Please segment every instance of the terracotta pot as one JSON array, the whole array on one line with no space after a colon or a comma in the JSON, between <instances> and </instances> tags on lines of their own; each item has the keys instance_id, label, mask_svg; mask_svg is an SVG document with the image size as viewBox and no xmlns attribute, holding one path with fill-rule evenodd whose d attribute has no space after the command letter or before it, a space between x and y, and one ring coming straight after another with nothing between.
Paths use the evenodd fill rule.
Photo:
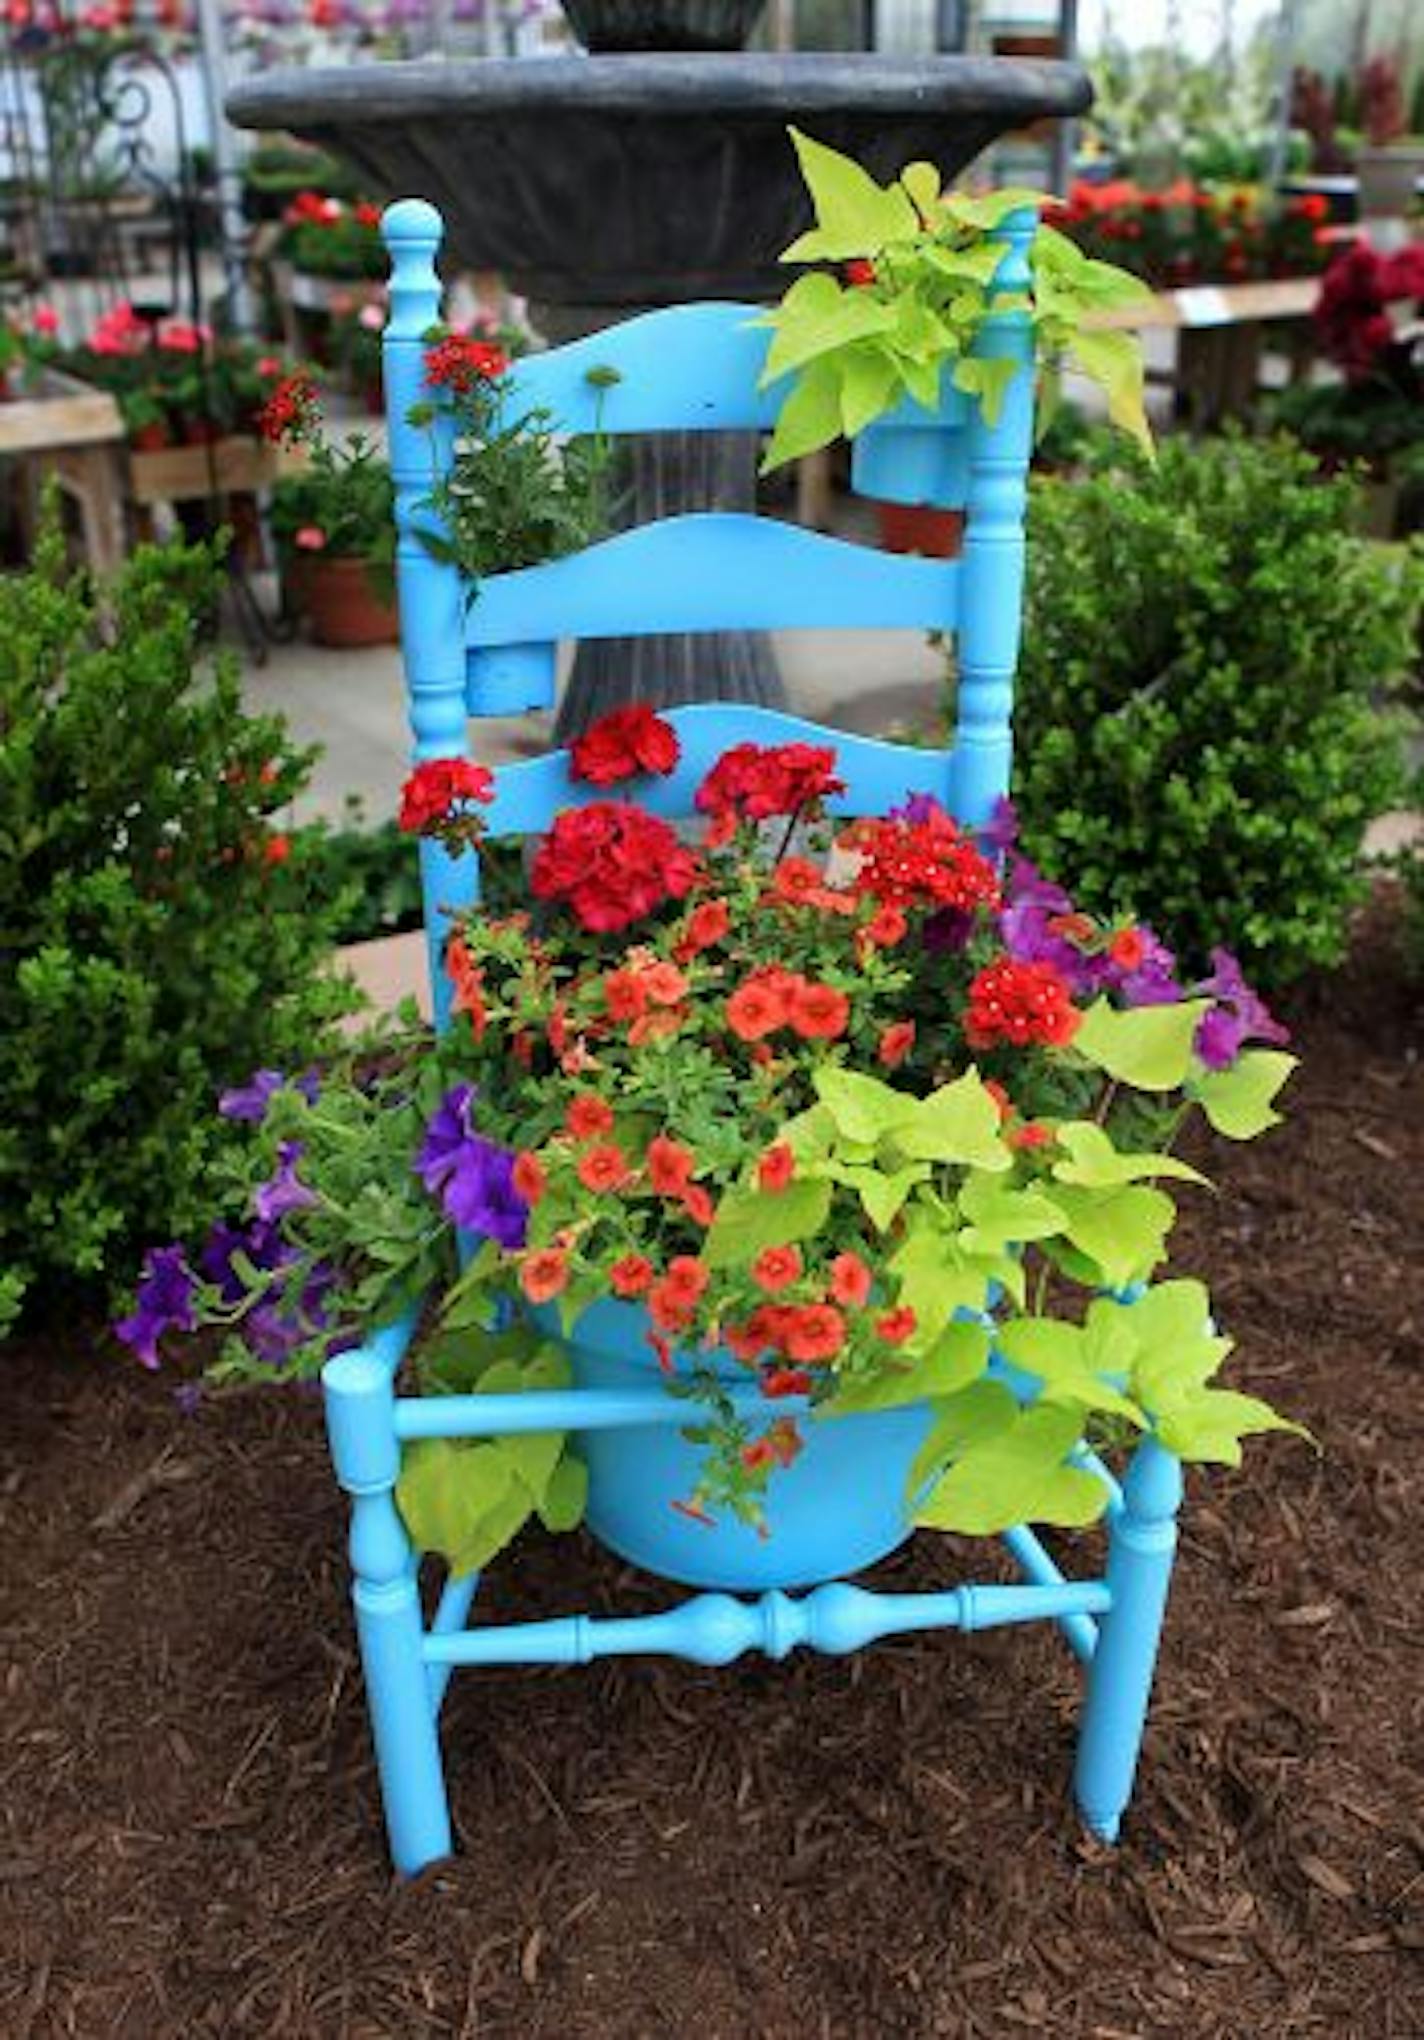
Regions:
<instances>
[{"instance_id":1,"label":"terracotta pot","mask_svg":"<svg viewBox=\"0 0 1424 2040\"><path fill-rule=\"evenodd\" d=\"M213 419L184 419L181 430L182 443L191 446L202 446L216 443L222 436L221 428Z\"/></svg>"},{"instance_id":2,"label":"terracotta pot","mask_svg":"<svg viewBox=\"0 0 1424 2040\"><path fill-rule=\"evenodd\" d=\"M881 544L885 550L900 554L917 554L931 558L948 559L957 557L961 553L965 520L963 510L880 501L876 505Z\"/></svg>"},{"instance_id":3,"label":"terracotta pot","mask_svg":"<svg viewBox=\"0 0 1424 2040\"><path fill-rule=\"evenodd\" d=\"M152 423L135 429L129 433L129 444L135 452L154 452L163 450L170 445L169 429L162 423Z\"/></svg>"},{"instance_id":4,"label":"terracotta pot","mask_svg":"<svg viewBox=\"0 0 1424 2040\"><path fill-rule=\"evenodd\" d=\"M304 554L288 560L285 570L286 587L293 606L307 616L316 642L329 647L346 649L397 642L400 621L394 595L384 598L373 585L366 561L358 558Z\"/></svg>"}]
</instances>

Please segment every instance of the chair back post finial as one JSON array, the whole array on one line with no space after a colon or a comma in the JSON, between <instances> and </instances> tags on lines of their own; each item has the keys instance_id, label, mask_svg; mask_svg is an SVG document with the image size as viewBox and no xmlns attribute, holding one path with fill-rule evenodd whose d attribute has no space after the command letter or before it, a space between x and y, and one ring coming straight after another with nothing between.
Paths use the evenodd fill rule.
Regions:
<instances>
[{"instance_id":1,"label":"chair back post finial","mask_svg":"<svg viewBox=\"0 0 1424 2040\"><path fill-rule=\"evenodd\" d=\"M428 396L422 364L428 330L442 317L442 287L436 265L444 224L435 206L409 198L390 205L383 214L381 232L390 256L390 313L383 337L383 370L397 532L396 568L408 713L415 760L467 756L462 581L456 565L436 559L422 541L422 531L439 529L424 503L436 475L448 468L453 452L451 423L439 415L428 424L411 423L409 411ZM440 844L426 840L420 846L425 928L436 1026L443 1032L450 1020L450 986L441 963L450 912L471 904L478 896L478 860L471 852L454 859Z\"/></svg>"},{"instance_id":2,"label":"chair back post finial","mask_svg":"<svg viewBox=\"0 0 1424 2040\"><path fill-rule=\"evenodd\" d=\"M959 685L956 742L959 816L972 828L987 824L997 799L1008 793L1012 758L1012 691L1020 641L1025 559L1024 524L1034 408L1034 329L1027 299L1031 286L1030 248L1037 225L1036 210L1028 206L1008 213L993 234L1005 247L995 279L993 296L1004 303L985 320L974 349L975 358L1012 361L1017 365L991 427L978 400L972 403L968 431L969 476L958 655Z\"/></svg>"}]
</instances>

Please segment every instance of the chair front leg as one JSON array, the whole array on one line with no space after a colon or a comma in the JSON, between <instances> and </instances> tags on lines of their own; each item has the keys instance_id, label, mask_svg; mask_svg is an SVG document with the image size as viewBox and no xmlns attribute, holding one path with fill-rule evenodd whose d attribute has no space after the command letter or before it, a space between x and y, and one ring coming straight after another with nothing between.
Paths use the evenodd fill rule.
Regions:
<instances>
[{"instance_id":1,"label":"chair front leg","mask_svg":"<svg viewBox=\"0 0 1424 2040\"><path fill-rule=\"evenodd\" d=\"M1177 1543L1176 1517L1183 1491L1179 1460L1150 1437L1138 1445L1124 1483L1123 1505L1111 1524L1106 1579L1113 1598L1108 1612L1100 1618L1097 1644L1089 1667L1076 1761L1075 1793L1089 1829L1107 1842L1117 1840L1121 1816L1130 1799L1146 1717Z\"/></svg>"},{"instance_id":2,"label":"chair front leg","mask_svg":"<svg viewBox=\"0 0 1424 2040\"><path fill-rule=\"evenodd\" d=\"M391 1371L363 1351L341 1355L324 1370L329 1435L338 1479L352 1500L350 1552L354 1577L352 1595L391 1856L397 1873L406 1876L451 1853L452 1839L436 1711L423 1651L424 1635L417 1580L417 1558L398 1513L393 1492L400 1465Z\"/></svg>"}]
</instances>

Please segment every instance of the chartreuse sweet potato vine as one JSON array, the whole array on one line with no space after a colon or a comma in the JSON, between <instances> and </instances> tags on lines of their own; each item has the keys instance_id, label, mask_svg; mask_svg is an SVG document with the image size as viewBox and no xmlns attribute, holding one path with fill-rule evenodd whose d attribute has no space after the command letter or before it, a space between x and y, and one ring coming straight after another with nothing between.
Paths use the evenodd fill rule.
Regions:
<instances>
[{"instance_id":1,"label":"chartreuse sweet potato vine","mask_svg":"<svg viewBox=\"0 0 1424 2040\"><path fill-rule=\"evenodd\" d=\"M794 376L764 460L768 470L865 428L907 399L931 411L939 407L945 366L955 387L979 401L993 424L1015 364L1008 360L970 358L974 342L991 310L1024 309L1031 315L1038 359L1066 358L1105 391L1112 419L1150 452L1151 438L1144 410L1142 352L1134 335L1092 326L1093 316L1143 300L1146 287L1126 271L1086 257L1070 239L1040 222L1031 241L1031 292L990 296L1006 247L990 233L1011 211L1048 202L1042 193L1010 188L978 196L943 190L934 165L916 162L883 187L854 161L793 129L792 136L815 208L816 225L784 251L783 262L831 264L799 277L762 322L773 329L763 382Z\"/></svg>"}]
</instances>

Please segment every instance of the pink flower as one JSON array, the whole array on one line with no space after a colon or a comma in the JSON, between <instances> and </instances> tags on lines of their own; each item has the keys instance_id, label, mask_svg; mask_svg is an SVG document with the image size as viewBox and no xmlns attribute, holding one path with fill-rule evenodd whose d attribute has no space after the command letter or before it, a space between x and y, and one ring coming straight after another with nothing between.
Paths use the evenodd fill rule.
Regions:
<instances>
[{"instance_id":1,"label":"pink flower","mask_svg":"<svg viewBox=\"0 0 1424 2040\"><path fill-rule=\"evenodd\" d=\"M38 334L45 336L53 336L59 329L59 316L54 307L46 303L35 306L32 321L33 330Z\"/></svg>"},{"instance_id":2,"label":"pink flower","mask_svg":"<svg viewBox=\"0 0 1424 2040\"><path fill-rule=\"evenodd\" d=\"M294 542L297 548L312 552L317 552L325 549L327 542L326 533L317 525L307 525L297 529L294 535Z\"/></svg>"},{"instance_id":3,"label":"pink flower","mask_svg":"<svg viewBox=\"0 0 1424 2040\"><path fill-rule=\"evenodd\" d=\"M380 303L369 302L361 307L358 317L359 324L368 331L382 331L385 324L385 309Z\"/></svg>"}]
</instances>

